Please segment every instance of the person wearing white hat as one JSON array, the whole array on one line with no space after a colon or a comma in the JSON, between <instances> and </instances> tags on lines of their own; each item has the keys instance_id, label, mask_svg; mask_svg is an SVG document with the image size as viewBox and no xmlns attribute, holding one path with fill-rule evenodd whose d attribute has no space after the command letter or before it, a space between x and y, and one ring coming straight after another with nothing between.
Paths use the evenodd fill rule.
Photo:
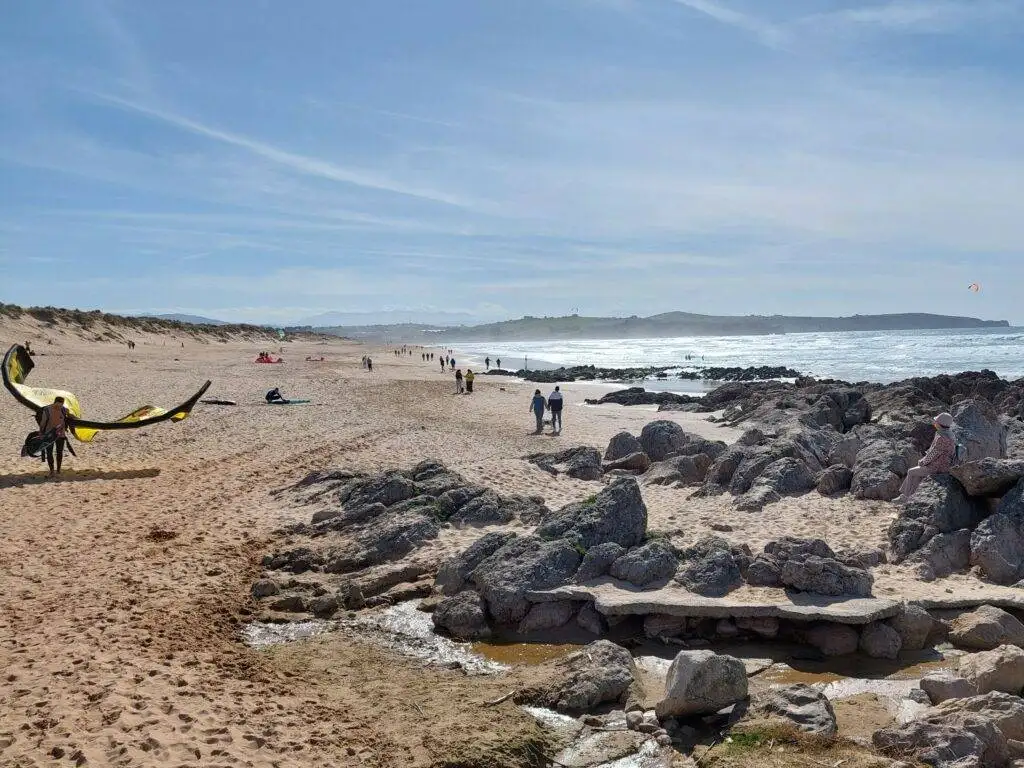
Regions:
<instances>
[{"instance_id":1,"label":"person wearing white hat","mask_svg":"<svg viewBox=\"0 0 1024 768\"><path fill-rule=\"evenodd\" d=\"M949 472L952 467L956 453L956 444L952 434L953 418L949 413L943 412L934 418L933 423L936 433L928 452L921 460L918 465L910 469L900 489L901 493L897 503L906 502L914 493L925 477L940 473Z\"/></svg>"}]
</instances>

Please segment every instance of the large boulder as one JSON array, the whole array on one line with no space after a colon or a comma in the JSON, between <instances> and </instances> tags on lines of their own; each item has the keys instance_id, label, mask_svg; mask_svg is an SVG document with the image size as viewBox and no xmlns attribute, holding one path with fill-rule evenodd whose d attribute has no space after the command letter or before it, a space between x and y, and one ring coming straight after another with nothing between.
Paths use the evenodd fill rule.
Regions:
<instances>
[{"instance_id":1,"label":"large boulder","mask_svg":"<svg viewBox=\"0 0 1024 768\"><path fill-rule=\"evenodd\" d=\"M949 475L942 474L926 478L915 493L901 509L897 517L890 525L888 535L892 552L897 563L923 546L938 533L949 533L962 529L973 529L988 513L983 501L968 496L958 481Z\"/></svg>"},{"instance_id":2,"label":"large boulder","mask_svg":"<svg viewBox=\"0 0 1024 768\"><path fill-rule=\"evenodd\" d=\"M966 649L988 651L1004 645L1024 646L1024 624L1007 612L994 606L984 605L969 613L962 614L952 622L949 637L950 641L958 647Z\"/></svg>"},{"instance_id":3,"label":"large boulder","mask_svg":"<svg viewBox=\"0 0 1024 768\"><path fill-rule=\"evenodd\" d=\"M958 699L972 697L978 695L978 689L976 684L948 670L939 670L925 674L920 681L920 687L926 694L933 705L952 699Z\"/></svg>"},{"instance_id":4,"label":"large boulder","mask_svg":"<svg viewBox=\"0 0 1024 768\"><path fill-rule=\"evenodd\" d=\"M883 622L874 622L864 627L860 635L859 648L869 658L896 659L902 647L900 636L893 628Z\"/></svg>"},{"instance_id":5,"label":"large boulder","mask_svg":"<svg viewBox=\"0 0 1024 768\"><path fill-rule=\"evenodd\" d=\"M568 601L558 601L533 604L529 611L517 628L517 633L526 634L559 628L568 623L573 617L575 613L573 604Z\"/></svg>"},{"instance_id":6,"label":"large boulder","mask_svg":"<svg viewBox=\"0 0 1024 768\"><path fill-rule=\"evenodd\" d=\"M680 567L674 579L691 592L708 597L721 597L742 585L742 573L731 548L728 542L720 537L708 536L683 551L680 557Z\"/></svg>"},{"instance_id":7,"label":"large boulder","mask_svg":"<svg viewBox=\"0 0 1024 768\"><path fill-rule=\"evenodd\" d=\"M595 448L580 446L555 453L544 453L532 454L526 457L529 462L554 475L564 474L575 479L590 481L597 480L602 477L602 461L600 452Z\"/></svg>"},{"instance_id":8,"label":"large boulder","mask_svg":"<svg viewBox=\"0 0 1024 768\"><path fill-rule=\"evenodd\" d=\"M957 670L958 675L973 685L979 694L997 691L1018 695L1024 690L1024 650L1014 645L1003 645L993 650L971 654L961 658Z\"/></svg>"},{"instance_id":9,"label":"large boulder","mask_svg":"<svg viewBox=\"0 0 1024 768\"><path fill-rule=\"evenodd\" d=\"M735 495L742 495L751 490L755 483L762 474L777 459L769 447L749 449L745 457L741 462L732 476L728 488L729 492Z\"/></svg>"},{"instance_id":10,"label":"large boulder","mask_svg":"<svg viewBox=\"0 0 1024 768\"><path fill-rule=\"evenodd\" d=\"M997 513L983 520L973 532L970 539L970 565L979 567L988 579L998 584L1009 585L1014 584L1024 578L1024 518Z\"/></svg>"},{"instance_id":11,"label":"large boulder","mask_svg":"<svg viewBox=\"0 0 1024 768\"><path fill-rule=\"evenodd\" d=\"M564 713L575 715L592 711L604 703L625 703L630 689L636 679L637 671L630 653L625 649L606 640L599 640L566 657L544 665L539 682L521 689L514 696L516 703L548 707Z\"/></svg>"},{"instance_id":12,"label":"large boulder","mask_svg":"<svg viewBox=\"0 0 1024 768\"><path fill-rule=\"evenodd\" d=\"M589 549L584 556L575 578L577 582L583 583L607 575L613 563L627 552L625 548L615 542L608 542Z\"/></svg>"},{"instance_id":13,"label":"large boulder","mask_svg":"<svg viewBox=\"0 0 1024 768\"><path fill-rule=\"evenodd\" d=\"M670 666L666 682L666 698L657 704L656 711L659 719L676 716L687 716L701 714L711 714L745 699L748 694L748 680L743 662L731 656L719 655L707 650L680 652Z\"/></svg>"},{"instance_id":14,"label":"large boulder","mask_svg":"<svg viewBox=\"0 0 1024 768\"><path fill-rule=\"evenodd\" d=\"M516 537L487 557L473 571L469 579L479 590L486 600L490 614L499 625L515 625L525 617L531 607L525 595L531 591L549 589L566 584L578 569L582 558L574 544L568 540L543 541L534 537Z\"/></svg>"},{"instance_id":15,"label":"large boulder","mask_svg":"<svg viewBox=\"0 0 1024 768\"><path fill-rule=\"evenodd\" d=\"M758 485L769 487L781 495L806 492L814 488L816 484L814 475L805 463L795 458L786 457L776 460L767 466L756 481Z\"/></svg>"},{"instance_id":16,"label":"large boulder","mask_svg":"<svg viewBox=\"0 0 1024 768\"><path fill-rule=\"evenodd\" d=\"M619 471L630 472L634 474L643 474L650 468L651 464L649 457L644 452L637 452L613 461L606 461L603 465L603 472Z\"/></svg>"},{"instance_id":17,"label":"large boulder","mask_svg":"<svg viewBox=\"0 0 1024 768\"><path fill-rule=\"evenodd\" d=\"M954 468L951 473L960 481L969 495L993 498L1001 498L1024 478L1024 459L1003 459L987 457L976 461L965 462Z\"/></svg>"},{"instance_id":18,"label":"large boulder","mask_svg":"<svg viewBox=\"0 0 1024 768\"><path fill-rule=\"evenodd\" d=\"M619 558L611 565L610 574L616 578L643 587L658 582L666 581L675 574L678 563L674 549L666 540L654 539L641 546L633 549Z\"/></svg>"},{"instance_id":19,"label":"large boulder","mask_svg":"<svg viewBox=\"0 0 1024 768\"><path fill-rule=\"evenodd\" d=\"M968 569L970 558L971 531L966 528L950 533L940 533L933 536L919 549L906 558L906 563L916 565L918 578L925 581L931 581L937 578L942 578Z\"/></svg>"},{"instance_id":20,"label":"large boulder","mask_svg":"<svg viewBox=\"0 0 1024 768\"><path fill-rule=\"evenodd\" d=\"M1007 431L1002 417L992 404L979 398L965 400L957 404L951 412L954 420L954 432L958 443L964 445L967 453L966 461L976 461L986 458L1005 458L1007 454Z\"/></svg>"},{"instance_id":21,"label":"large boulder","mask_svg":"<svg viewBox=\"0 0 1024 768\"><path fill-rule=\"evenodd\" d=\"M491 631L487 623L485 605L483 599L478 593L468 590L455 596L446 598L439 603L433 612L432 617L435 628L459 640L476 640L490 637Z\"/></svg>"},{"instance_id":22,"label":"large boulder","mask_svg":"<svg viewBox=\"0 0 1024 768\"><path fill-rule=\"evenodd\" d=\"M783 585L801 591L834 596L853 596L864 597L872 595L873 576L865 570L847 566L834 559L810 556L803 560L788 560L782 566L780 572L780 581Z\"/></svg>"},{"instance_id":23,"label":"large boulder","mask_svg":"<svg viewBox=\"0 0 1024 768\"><path fill-rule=\"evenodd\" d=\"M643 452L643 446L637 438L627 431L622 431L612 437L606 450L604 456L604 461L615 461L635 453Z\"/></svg>"},{"instance_id":24,"label":"large boulder","mask_svg":"<svg viewBox=\"0 0 1024 768\"><path fill-rule=\"evenodd\" d=\"M712 459L706 454L699 454L674 457L652 465L644 476L644 485L695 485L703 482L712 463Z\"/></svg>"},{"instance_id":25,"label":"large boulder","mask_svg":"<svg viewBox=\"0 0 1024 768\"><path fill-rule=\"evenodd\" d=\"M707 470L702 491L704 495L711 495L724 492L729 486L735 473L751 451L751 447L735 446L730 448L717 457Z\"/></svg>"},{"instance_id":26,"label":"large boulder","mask_svg":"<svg viewBox=\"0 0 1024 768\"><path fill-rule=\"evenodd\" d=\"M641 544L646 535L647 511L636 480L632 478L618 478L590 500L569 505L556 512L536 530L537 535L543 539L568 538L585 549L607 542L613 542L627 548Z\"/></svg>"},{"instance_id":27,"label":"large boulder","mask_svg":"<svg viewBox=\"0 0 1024 768\"><path fill-rule=\"evenodd\" d=\"M884 500L888 501L897 498L902 480L919 457L911 445L875 434L865 440L858 451L851 481L851 492L856 499Z\"/></svg>"},{"instance_id":28,"label":"large boulder","mask_svg":"<svg viewBox=\"0 0 1024 768\"><path fill-rule=\"evenodd\" d=\"M793 725L802 732L828 739L835 737L837 730L836 716L830 701L821 691L808 685L799 684L765 690L752 697L749 713L758 719L780 720L787 724Z\"/></svg>"},{"instance_id":29,"label":"large boulder","mask_svg":"<svg viewBox=\"0 0 1024 768\"><path fill-rule=\"evenodd\" d=\"M1024 698L1000 692L991 692L983 695L945 701L924 713L925 719L935 716L944 716L958 712L973 712L990 719L1006 739L1024 741Z\"/></svg>"},{"instance_id":30,"label":"large boulder","mask_svg":"<svg viewBox=\"0 0 1024 768\"><path fill-rule=\"evenodd\" d=\"M655 462L663 461L675 455L679 455L690 441L690 437L677 422L665 420L659 420L647 424L643 429L639 438L643 451Z\"/></svg>"},{"instance_id":31,"label":"large boulder","mask_svg":"<svg viewBox=\"0 0 1024 768\"><path fill-rule=\"evenodd\" d=\"M934 625L934 619L926 610L916 605L904 602L902 606L900 613L888 620L888 624L900 636L902 650L921 650L925 648Z\"/></svg>"},{"instance_id":32,"label":"large boulder","mask_svg":"<svg viewBox=\"0 0 1024 768\"><path fill-rule=\"evenodd\" d=\"M990 719L974 713L950 713L879 730L873 734L872 743L883 754L902 760L911 757L934 768L1004 768L1009 757L1006 740Z\"/></svg>"},{"instance_id":33,"label":"large boulder","mask_svg":"<svg viewBox=\"0 0 1024 768\"><path fill-rule=\"evenodd\" d=\"M509 532L493 532L485 535L454 557L442 564L437 573L435 584L444 595L454 595L463 589L472 571L488 557L505 545L516 538L516 534Z\"/></svg>"},{"instance_id":34,"label":"large boulder","mask_svg":"<svg viewBox=\"0 0 1024 768\"><path fill-rule=\"evenodd\" d=\"M829 467L823 471L818 480L816 487L819 493L826 496L831 496L850 490L853 474L849 468L842 464L836 464Z\"/></svg>"}]
</instances>

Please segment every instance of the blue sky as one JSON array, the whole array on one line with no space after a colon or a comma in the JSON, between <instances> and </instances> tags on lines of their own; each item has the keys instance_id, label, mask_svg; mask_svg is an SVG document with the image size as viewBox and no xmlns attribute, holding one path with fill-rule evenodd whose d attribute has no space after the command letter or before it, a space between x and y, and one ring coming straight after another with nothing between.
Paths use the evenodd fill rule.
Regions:
<instances>
[{"instance_id":1,"label":"blue sky","mask_svg":"<svg viewBox=\"0 0 1024 768\"><path fill-rule=\"evenodd\" d=\"M188 311L231 320L289 322L324 311L411 310L457 312L484 319L531 314L648 314L676 309L712 313L841 314L930 310L1024 322L1019 296L1024 276L1024 0L459 0L346 2L337 0L182 0L172 3L55 0L6 4L0 43L0 301L122 310Z\"/></svg>"}]
</instances>

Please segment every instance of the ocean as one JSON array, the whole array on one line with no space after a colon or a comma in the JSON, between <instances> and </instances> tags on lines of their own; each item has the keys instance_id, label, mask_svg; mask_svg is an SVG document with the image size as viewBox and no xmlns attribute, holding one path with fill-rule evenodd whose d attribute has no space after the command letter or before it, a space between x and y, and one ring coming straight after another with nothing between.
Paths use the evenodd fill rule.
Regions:
<instances>
[{"instance_id":1,"label":"ocean","mask_svg":"<svg viewBox=\"0 0 1024 768\"><path fill-rule=\"evenodd\" d=\"M591 340L575 341L558 340L523 342L459 342L459 352L476 362L490 355L493 364L500 357L504 368L517 369L524 367L541 368L591 364L602 368L659 367L698 368L702 366L786 366L814 377L887 383L917 376L931 376L987 368L1008 379L1024 378L1024 328L997 328L989 329L786 334L778 335ZM682 382L669 383L667 388L680 390Z\"/></svg>"}]
</instances>

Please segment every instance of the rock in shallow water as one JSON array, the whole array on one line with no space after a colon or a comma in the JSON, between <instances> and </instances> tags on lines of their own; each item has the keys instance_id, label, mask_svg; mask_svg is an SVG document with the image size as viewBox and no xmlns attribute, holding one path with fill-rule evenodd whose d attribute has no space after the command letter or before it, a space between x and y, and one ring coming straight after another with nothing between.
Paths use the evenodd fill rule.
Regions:
<instances>
[{"instance_id":1,"label":"rock in shallow water","mask_svg":"<svg viewBox=\"0 0 1024 768\"><path fill-rule=\"evenodd\" d=\"M571 655L545 665L541 671L543 679L538 683L522 689L515 694L515 701L521 704L525 703L552 708L563 713L578 714L592 711L601 704L612 702L625 703L630 688L635 682L636 670L632 657L627 650L606 640L600 640Z\"/></svg>"},{"instance_id":2,"label":"rock in shallow water","mask_svg":"<svg viewBox=\"0 0 1024 768\"><path fill-rule=\"evenodd\" d=\"M453 597L447 598L437 605L432 615L432 619L435 627L457 639L464 640L474 640L488 638L492 634L487 622L484 600L480 595L472 591L465 591Z\"/></svg>"},{"instance_id":3,"label":"rock in shallow water","mask_svg":"<svg viewBox=\"0 0 1024 768\"><path fill-rule=\"evenodd\" d=\"M666 682L666 698L658 704L656 710L659 719L675 716L683 716L714 713L746 698L748 693L748 683L745 667L741 661L731 656L716 654L710 650L684 651L677 655L670 668Z\"/></svg>"}]
</instances>

